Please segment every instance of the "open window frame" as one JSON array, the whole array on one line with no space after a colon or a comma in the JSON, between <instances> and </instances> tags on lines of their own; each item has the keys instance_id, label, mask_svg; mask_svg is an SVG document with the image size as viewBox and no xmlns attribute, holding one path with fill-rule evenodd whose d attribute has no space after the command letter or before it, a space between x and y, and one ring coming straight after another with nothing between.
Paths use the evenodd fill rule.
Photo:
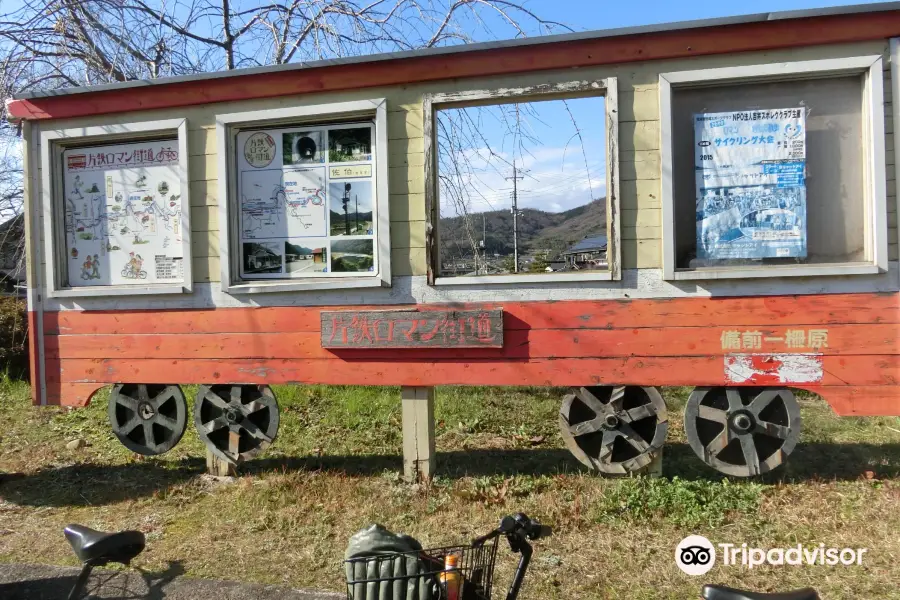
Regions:
<instances>
[{"instance_id":1,"label":"open window frame","mask_svg":"<svg viewBox=\"0 0 900 600\"><path fill-rule=\"evenodd\" d=\"M663 231L663 267L665 280L697 280L858 275L870 275L888 272L888 228L885 147L885 131L882 57L878 55L862 56L661 73L659 77L661 188ZM673 158L673 90L756 82L775 83L853 75L862 75L864 79L861 111L864 155L863 190L864 214L864 257L863 261L788 265L718 266L679 269L677 264Z\"/></svg>"},{"instance_id":2,"label":"open window frame","mask_svg":"<svg viewBox=\"0 0 900 600\"><path fill-rule=\"evenodd\" d=\"M221 286L223 292L231 294L247 294L359 288L391 287L391 252L388 179L387 118L386 99L381 98L365 100L242 112L216 115L220 240ZM353 120L372 120L375 126L374 176L375 204L377 212L374 250L377 254L378 269L370 273L332 278L243 279L240 275L240 211L235 147L238 133L249 130L301 126L327 125L353 122Z\"/></svg>"},{"instance_id":3,"label":"open window frame","mask_svg":"<svg viewBox=\"0 0 900 600\"><path fill-rule=\"evenodd\" d=\"M487 285L614 281L621 280L621 250L619 184L618 101L617 78L610 77L597 80L580 80L516 88L502 88L487 90L474 90L455 93L433 93L425 95L423 101L425 165L426 238L426 255L429 285ZM606 154L606 195L607 269L587 272L574 272L539 274L482 275L463 277L440 277L440 203L437 129L436 122L438 110L541 101L562 100L603 96L605 107Z\"/></svg>"},{"instance_id":4,"label":"open window frame","mask_svg":"<svg viewBox=\"0 0 900 600\"><path fill-rule=\"evenodd\" d=\"M40 133L41 186L41 203L44 243L43 247L47 269L46 286L47 296L53 298L68 298L192 293L192 268L187 120L183 118L120 124L47 130ZM182 277L179 282L125 285L72 286L63 283L69 281L68 264L63 255L66 251L65 226L64 187L62 163L64 152L77 148L161 140L176 139L179 154L178 161L179 182L181 194Z\"/></svg>"}]
</instances>

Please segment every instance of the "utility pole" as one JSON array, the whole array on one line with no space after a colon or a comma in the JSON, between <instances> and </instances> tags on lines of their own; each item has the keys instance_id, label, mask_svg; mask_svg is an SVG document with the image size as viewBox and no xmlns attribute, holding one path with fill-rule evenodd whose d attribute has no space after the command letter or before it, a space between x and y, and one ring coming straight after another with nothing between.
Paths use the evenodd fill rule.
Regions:
<instances>
[{"instance_id":1,"label":"utility pole","mask_svg":"<svg viewBox=\"0 0 900 600\"><path fill-rule=\"evenodd\" d=\"M342 199L342 207L344 212L345 222L345 235L350 235L349 207L351 184L346 182L344 188L344 193Z\"/></svg>"},{"instance_id":2,"label":"utility pole","mask_svg":"<svg viewBox=\"0 0 900 600\"><path fill-rule=\"evenodd\" d=\"M483 233L481 242L482 256L482 266L484 273L482 274L489 274L486 265L487 258L486 235L486 221L485 214L486 213L482 212L483 229Z\"/></svg>"},{"instance_id":3,"label":"utility pole","mask_svg":"<svg viewBox=\"0 0 900 600\"><path fill-rule=\"evenodd\" d=\"M513 232L514 258L514 273L519 273L518 250L518 218L517 195L517 181L525 177L519 176L515 160L513 161L513 175L504 179L513 181L512 204Z\"/></svg>"}]
</instances>

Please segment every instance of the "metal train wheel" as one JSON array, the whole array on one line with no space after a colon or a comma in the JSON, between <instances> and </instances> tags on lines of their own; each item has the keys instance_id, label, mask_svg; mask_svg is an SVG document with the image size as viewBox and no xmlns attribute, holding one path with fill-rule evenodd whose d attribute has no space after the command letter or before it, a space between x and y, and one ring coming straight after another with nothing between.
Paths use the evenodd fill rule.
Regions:
<instances>
[{"instance_id":1,"label":"metal train wheel","mask_svg":"<svg viewBox=\"0 0 900 600\"><path fill-rule=\"evenodd\" d=\"M213 454L232 464L239 464L263 451L275 440L280 420L279 408L273 391L266 385L225 385L200 386L194 408L194 419L198 434Z\"/></svg>"},{"instance_id":2,"label":"metal train wheel","mask_svg":"<svg viewBox=\"0 0 900 600\"><path fill-rule=\"evenodd\" d=\"M589 468L603 473L621 475L637 472L648 466L665 442L667 431L667 412L664 400L656 388L632 386L600 386L579 388L564 398L560 412L559 422L562 436L568 448L577 459Z\"/></svg>"},{"instance_id":3,"label":"metal train wheel","mask_svg":"<svg viewBox=\"0 0 900 600\"><path fill-rule=\"evenodd\" d=\"M694 452L708 465L727 475L746 477L768 472L781 465L797 444L801 429L800 408L792 392L786 388L698 387L691 394L685 410L684 423L687 439Z\"/></svg>"},{"instance_id":4,"label":"metal train wheel","mask_svg":"<svg viewBox=\"0 0 900 600\"><path fill-rule=\"evenodd\" d=\"M152 384L116 384L112 389L108 406L108 416L113 432L122 444L134 452L144 455L158 455L170 450L182 439L187 423L187 405L184 394L178 385Z\"/></svg>"}]
</instances>

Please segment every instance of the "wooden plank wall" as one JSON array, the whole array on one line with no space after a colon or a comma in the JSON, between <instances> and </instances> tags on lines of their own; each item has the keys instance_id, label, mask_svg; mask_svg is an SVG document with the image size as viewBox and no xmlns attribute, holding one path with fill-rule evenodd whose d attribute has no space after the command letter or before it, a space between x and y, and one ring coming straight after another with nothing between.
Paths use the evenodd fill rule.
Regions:
<instances>
[{"instance_id":1,"label":"wooden plank wall","mask_svg":"<svg viewBox=\"0 0 900 600\"><path fill-rule=\"evenodd\" d=\"M900 310L896 294L838 294L757 298L580 301L503 303L504 344L502 348L464 349L324 349L320 341L322 307L283 307L200 310L82 312L67 311L44 314L49 402L82 405L95 388L110 382L183 383L323 383L357 385L528 385L545 386L607 384L658 385L734 385L728 361L738 355L753 354L762 364L775 364L801 354L819 370L815 375L774 373L771 378L743 381L742 385L794 385L846 400L834 409L847 414L900 414ZM825 330L825 342L814 348L786 347L787 330ZM723 332L757 331L763 344L756 349L736 349L724 342ZM461 310L499 308L488 304L441 307Z\"/></svg>"}]
</instances>

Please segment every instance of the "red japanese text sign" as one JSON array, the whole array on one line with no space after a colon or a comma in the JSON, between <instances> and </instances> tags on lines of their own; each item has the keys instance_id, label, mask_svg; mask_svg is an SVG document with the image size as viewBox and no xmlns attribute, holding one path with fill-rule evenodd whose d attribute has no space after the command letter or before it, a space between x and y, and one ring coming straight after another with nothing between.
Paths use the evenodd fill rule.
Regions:
<instances>
[{"instance_id":1,"label":"red japanese text sign","mask_svg":"<svg viewBox=\"0 0 900 600\"><path fill-rule=\"evenodd\" d=\"M484 310L368 311L322 311L321 316L321 345L325 348L503 348L503 313L502 309Z\"/></svg>"}]
</instances>

